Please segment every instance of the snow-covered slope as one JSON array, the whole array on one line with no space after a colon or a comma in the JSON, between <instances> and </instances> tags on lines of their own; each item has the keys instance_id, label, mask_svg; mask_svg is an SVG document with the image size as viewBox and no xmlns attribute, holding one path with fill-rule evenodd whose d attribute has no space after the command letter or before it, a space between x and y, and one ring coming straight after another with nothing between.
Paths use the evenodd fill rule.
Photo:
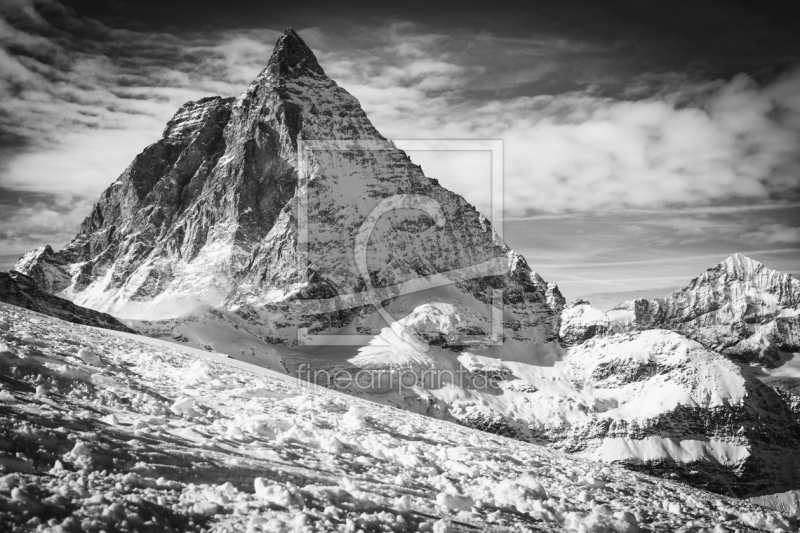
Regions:
<instances>
[{"instance_id":1,"label":"snow-covered slope","mask_svg":"<svg viewBox=\"0 0 800 533\"><path fill-rule=\"evenodd\" d=\"M208 98L184 105L168 124L161 139L143 151L101 197L76 238L58 253L46 247L29 253L14 267L31 276L44 288L84 306L134 320L168 320L201 316L210 323L208 308L233 312L242 323L270 328L272 341L296 344L299 326L313 334L350 328L361 334L378 333L386 324L375 311L375 303L391 300L414 283L415 306L441 301L438 281L450 282L445 296L490 315L494 289L502 292L504 335L519 339L556 340L563 299L554 284L548 284L497 236L488 221L461 197L441 187L376 131L356 99L326 76L310 49L294 31L288 29L278 42L267 66L237 99ZM478 316L475 322L455 324L458 335L489 335L492 321ZM355 252L360 227L372 221L375 225L365 238L366 256L361 270ZM386 200L399 202L381 217L368 218ZM381 290L377 297L364 296L371 286Z\"/></svg>"},{"instance_id":2,"label":"snow-covered slope","mask_svg":"<svg viewBox=\"0 0 800 533\"><path fill-rule=\"evenodd\" d=\"M0 529L7 531L322 531L358 531L433 532L489 530L620 532L683 530L728 531L798 531L798 520L753 504L679 484L569 456L540 447L364 401L300 383L284 375L208 353L186 349L144 337L74 325L0 303L0 443Z\"/></svg>"},{"instance_id":3,"label":"snow-covered slope","mask_svg":"<svg viewBox=\"0 0 800 533\"><path fill-rule=\"evenodd\" d=\"M659 328L674 330L696 340L705 346L738 360L769 368L780 365L787 353L800 351L800 281L792 276L771 269L741 254L735 254L691 281L689 285L658 300L646 301L640 299L622 303L608 313L614 330Z\"/></svg>"}]
</instances>

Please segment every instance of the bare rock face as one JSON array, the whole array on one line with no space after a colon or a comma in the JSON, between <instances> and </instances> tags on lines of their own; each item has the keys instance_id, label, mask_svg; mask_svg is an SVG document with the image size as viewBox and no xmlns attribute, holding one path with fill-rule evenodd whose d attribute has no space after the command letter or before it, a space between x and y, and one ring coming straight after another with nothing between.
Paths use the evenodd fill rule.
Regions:
<instances>
[{"instance_id":1,"label":"bare rock face","mask_svg":"<svg viewBox=\"0 0 800 533\"><path fill-rule=\"evenodd\" d=\"M593 337L605 334L609 328L609 320L605 313L591 306L588 301L581 299L575 299L564 307L561 317L561 324L559 333L559 337L562 343L569 346L579 344Z\"/></svg>"},{"instance_id":2,"label":"bare rock face","mask_svg":"<svg viewBox=\"0 0 800 533\"><path fill-rule=\"evenodd\" d=\"M134 332L110 315L78 306L68 300L54 296L40 289L32 278L13 270L9 272L0 272L0 301L77 324L85 325L127 332Z\"/></svg>"},{"instance_id":3,"label":"bare rock face","mask_svg":"<svg viewBox=\"0 0 800 533\"><path fill-rule=\"evenodd\" d=\"M54 252L48 246L25 255L15 267L31 276L45 291L64 296L84 306L116 312L121 300L137 302L162 293L174 278L174 270L195 260L233 213L226 208L232 194L217 185L216 208L203 208L201 198L213 167L222 153L225 143L222 133L230 115L231 99L207 98L183 106L168 124L161 140L146 148L103 194L81 226L79 234L62 251ZM199 290L206 296L217 287L211 269L203 273L193 269L198 286L205 280L208 287ZM236 242L235 235L227 240Z\"/></svg>"},{"instance_id":4,"label":"bare rock face","mask_svg":"<svg viewBox=\"0 0 800 533\"><path fill-rule=\"evenodd\" d=\"M495 261L503 263L503 272L461 279L449 288L448 298L466 298L489 306L494 289L503 293L505 335L510 338L556 340L563 298L556 287L532 272L525 261L498 238L488 221L461 197L440 186L375 130L356 99L327 77L310 49L294 31L288 29L278 42L267 66L241 95L235 99L207 98L184 105L168 124L161 139L145 149L101 196L74 240L58 253L47 247L27 253L14 268L30 275L39 285L78 304L126 318L145 320L172 319L216 309L236 312L245 323L270 324L271 341L294 343L298 324L313 332L359 323L363 331L370 330L375 308L368 304L341 310L298 313L292 302L333 298L363 292L369 286L385 290L382 300L391 302L403 282ZM380 201L402 194L435 201L445 224L438 224L425 209L407 208L379 217L368 242L368 281L363 278L353 254L357 231Z\"/></svg>"},{"instance_id":5,"label":"bare rock face","mask_svg":"<svg viewBox=\"0 0 800 533\"><path fill-rule=\"evenodd\" d=\"M773 270L741 254L735 254L696 278L686 287L667 295L664 299L647 301L641 299L624 302L608 312L613 330L662 328L679 332L711 349L718 351L736 360L770 368L776 366L781 361L781 352L800 352L800 281L790 275Z\"/></svg>"}]
</instances>

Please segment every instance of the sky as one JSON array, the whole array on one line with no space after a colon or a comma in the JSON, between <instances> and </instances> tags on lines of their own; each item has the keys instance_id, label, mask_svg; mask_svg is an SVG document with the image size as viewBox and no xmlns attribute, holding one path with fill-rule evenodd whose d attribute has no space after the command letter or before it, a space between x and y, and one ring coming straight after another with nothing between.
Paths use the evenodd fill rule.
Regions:
<instances>
[{"instance_id":1,"label":"sky","mask_svg":"<svg viewBox=\"0 0 800 533\"><path fill-rule=\"evenodd\" d=\"M556 281L567 299L583 297L603 310L632 297L662 297L733 253L742 252L780 271L800 274L800 31L800 5L792 1L757 2L703 1L659 3L622 0L505 2L487 9L485 2L404 2L389 6L374 2L136 1L3 0L0 4L0 269L9 269L22 253L47 243L59 248L72 238L99 195L145 146L157 140L170 117L184 102L211 95L238 96L264 66L282 29L291 25L313 49L327 74L358 98L378 130L390 139L502 139L505 214L501 223L504 237L547 281ZM410 152L425 172L490 214L490 153Z\"/></svg>"}]
</instances>

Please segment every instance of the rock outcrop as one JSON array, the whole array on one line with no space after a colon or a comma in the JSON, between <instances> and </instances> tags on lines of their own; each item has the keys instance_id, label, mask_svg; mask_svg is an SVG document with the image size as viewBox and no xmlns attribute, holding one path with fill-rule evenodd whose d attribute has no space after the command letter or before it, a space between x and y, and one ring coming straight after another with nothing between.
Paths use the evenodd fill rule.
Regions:
<instances>
[{"instance_id":1,"label":"rock outcrop","mask_svg":"<svg viewBox=\"0 0 800 533\"><path fill-rule=\"evenodd\" d=\"M800 281L792 276L771 269L741 254L735 254L691 281L689 285L660 299L649 301L640 299L622 303L607 313L614 331L630 329L668 329L678 332L736 360L770 368L780 363L783 353L800 351Z\"/></svg>"},{"instance_id":2,"label":"rock outcrop","mask_svg":"<svg viewBox=\"0 0 800 533\"><path fill-rule=\"evenodd\" d=\"M133 331L110 315L79 306L68 300L54 296L40 289L32 278L13 270L8 272L0 272L0 301L77 324L133 333Z\"/></svg>"}]
</instances>

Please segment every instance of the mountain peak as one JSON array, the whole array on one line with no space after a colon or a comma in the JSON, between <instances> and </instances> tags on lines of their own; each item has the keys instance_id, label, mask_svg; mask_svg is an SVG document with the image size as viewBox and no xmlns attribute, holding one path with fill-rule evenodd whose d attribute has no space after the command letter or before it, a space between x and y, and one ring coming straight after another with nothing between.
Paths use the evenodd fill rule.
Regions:
<instances>
[{"instance_id":1,"label":"mountain peak","mask_svg":"<svg viewBox=\"0 0 800 533\"><path fill-rule=\"evenodd\" d=\"M312 73L325 76L324 72L311 49L292 28L286 28L282 36L278 40L268 64L268 68L275 76L283 78L287 77L292 78L304 73Z\"/></svg>"},{"instance_id":2,"label":"mountain peak","mask_svg":"<svg viewBox=\"0 0 800 533\"><path fill-rule=\"evenodd\" d=\"M737 252L732 255L723 262L723 264L727 270L734 271L739 271L747 273L753 272L760 267L763 266L761 263L750 258L741 253Z\"/></svg>"}]
</instances>

